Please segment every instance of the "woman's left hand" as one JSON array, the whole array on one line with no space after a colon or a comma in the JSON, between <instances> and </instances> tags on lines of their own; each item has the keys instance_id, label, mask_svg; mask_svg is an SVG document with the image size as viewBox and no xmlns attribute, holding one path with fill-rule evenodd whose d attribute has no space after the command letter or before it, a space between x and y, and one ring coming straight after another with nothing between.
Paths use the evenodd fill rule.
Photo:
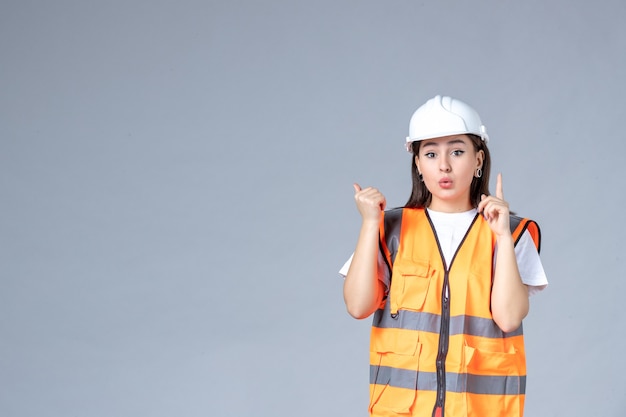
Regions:
<instances>
[{"instance_id":1,"label":"woman's left hand","mask_svg":"<svg viewBox=\"0 0 626 417\"><path fill-rule=\"evenodd\" d=\"M509 216L509 204L504 200L502 182L502 175L501 173L497 175L496 192L495 197L483 195L481 197L481 201L478 206L478 212L482 214L493 232L499 237L508 234L510 235Z\"/></svg>"}]
</instances>

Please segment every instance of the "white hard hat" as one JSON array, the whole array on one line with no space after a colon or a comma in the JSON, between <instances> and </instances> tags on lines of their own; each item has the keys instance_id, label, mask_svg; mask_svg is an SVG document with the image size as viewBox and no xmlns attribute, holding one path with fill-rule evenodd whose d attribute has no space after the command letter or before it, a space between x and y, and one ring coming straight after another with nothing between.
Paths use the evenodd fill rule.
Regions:
<instances>
[{"instance_id":1,"label":"white hard hat","mask_svg":"<svg viewBox=\"0 0 626 417\"><path fill-rule=\"evenodd\" d=\"M418 108L411 117L409 128L409 135L406 139L406 146L408 151L411 152L411 142L458 134L473 134L479 136L487 144L489 137L486 132L486 128L482 123L478 114L474 109L462 101L446 96L437 95Z\"/></svg>"}]
</instances>

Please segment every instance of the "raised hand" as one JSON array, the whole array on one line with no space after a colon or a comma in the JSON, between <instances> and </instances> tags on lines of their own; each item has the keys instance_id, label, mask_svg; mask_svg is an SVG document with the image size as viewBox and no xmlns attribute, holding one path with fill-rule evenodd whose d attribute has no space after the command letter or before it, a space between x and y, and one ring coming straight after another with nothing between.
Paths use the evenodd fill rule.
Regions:
<instances>
[{"instance_id":1,"label":"raised hand","mask_svg":"<svg viewBox=\"0 0 626 417\"><path fill-rule=\"evenodd\" d=\"M386 200L383 194L375 188L371 187L361 188L359 184L353 183L355 194L354 196L357 207L364 221L370 220L372 221L379 222L381 213L386 208Z\"/></svg>"},{"instance_id":2,"label":"raised hand","mask_svg":"<svg viewBox=\"0 0 626 417\"><path fill-rule=\"evenodd\" d=\"M496 197L483 195L481 197L481 201L478 206L478 212L482 214L485 219L494 233L499 236L510 234L509 221L509 204L504 199L502 181L502 175L500 172L497 177L496 190Z\"/></svg>"}]
</instances>

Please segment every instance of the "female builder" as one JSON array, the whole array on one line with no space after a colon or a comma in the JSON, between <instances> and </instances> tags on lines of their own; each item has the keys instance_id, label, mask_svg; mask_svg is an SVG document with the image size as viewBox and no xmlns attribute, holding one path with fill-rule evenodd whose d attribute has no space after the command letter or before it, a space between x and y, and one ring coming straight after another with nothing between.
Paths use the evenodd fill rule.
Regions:
<instances>
[{"instance_id":1,"label":"female builder","mask_svg":"<svg viewBox=\"0 0 626 417\"><path fill-rule=\"evenodd\" d=\"M339 272L345 276L344 297L348 312L356 318L365 318L374 313L370 349L370 415L375 416L523 416L526 373L522 320L529 312L529 295L544 288L547 282L538 254L540 230L535 222L511 215L503 194L502 177L498 174L495 197L489 194L490 155L487 147L488 135L475 110L461 101L448 97L436 96L417 109L411 118L407 148L412 154L412 192L406 207L385 211L385 197L376 188L354 185L356 205L362 217L362 224L354 255Z\"/></svg>"}]
</instances>

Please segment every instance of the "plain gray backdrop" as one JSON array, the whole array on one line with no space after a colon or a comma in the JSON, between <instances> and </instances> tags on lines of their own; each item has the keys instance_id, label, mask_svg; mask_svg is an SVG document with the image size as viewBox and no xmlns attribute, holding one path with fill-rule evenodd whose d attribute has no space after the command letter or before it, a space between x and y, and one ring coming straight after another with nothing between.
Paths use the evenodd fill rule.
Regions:
<instances>
[{"instance_id":1,"label":"plain gray backdrop","mask_svg":"<svg viewBox=\"0 0 626 417\"><path fill-rule=\"evenodd\" d=\"M357 322L345 313L338 270L354 248L361 220L354 205L352 182L375 186L385 193L389 207L404 205L410 190L410 156L403 148L410 115L435 93L457 97L476 107L488 129L495 173L503 172L504 195L516 212L539 221L543 234L542 258L551 286L531 301L531 311L525 322L528 362L527 417L626 415L624 222L626 89L626 2L614 1L297 1L34 1L0 0L0 415L9 417L244 416L363 416L367 414L369 319Z\"/></svg>"}]
</instances>

